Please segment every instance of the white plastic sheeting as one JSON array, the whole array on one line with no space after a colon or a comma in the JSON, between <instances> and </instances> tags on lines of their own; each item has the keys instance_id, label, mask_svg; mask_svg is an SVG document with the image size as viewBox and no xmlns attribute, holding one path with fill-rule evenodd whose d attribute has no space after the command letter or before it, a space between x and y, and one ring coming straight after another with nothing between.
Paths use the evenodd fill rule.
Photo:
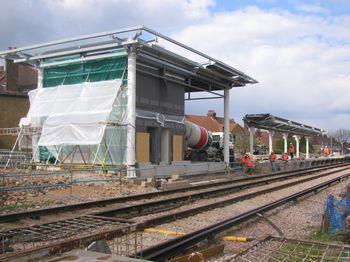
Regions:
<instances>
[{"instance_id":1,"label":"white plastic sheeting","mask_svg":"<svg viewBox=\"0 0 350 262\"><path fill-rule=\"evenodd\" d=\"M71 162L98 163L109 163L120 164L124 162L126 145L125 130L128 123L126 117L126 101L125 90L121 87L122 79L111 80L96 82L87 82L69 85L63 85L47 88L39 88L29 92L30 102L30 108L26 119L21 120L22 124L27 125L35 123L40 123L42 130L38 145L47 147L50 153L61 161L65 159L71 159Z\"/></svg>"},{"instance_id":2,"label":"white plastic sheeting","mask_svg":"<svg viewBox=\"0 0 350 262\"><path fill-rule=\"evenodd\" d=\"M39 146L68 145L92 145L99 144L102 140L107 121L112 111L114 102L121 84L121 80L110 80L112 81L91 82L87 82L71 85L66 85L49 88L43 88L34 90L30 95L32 102L27 117L32 118L45 118L42 133L39 140Z\"/></svg>"}]
</instances>

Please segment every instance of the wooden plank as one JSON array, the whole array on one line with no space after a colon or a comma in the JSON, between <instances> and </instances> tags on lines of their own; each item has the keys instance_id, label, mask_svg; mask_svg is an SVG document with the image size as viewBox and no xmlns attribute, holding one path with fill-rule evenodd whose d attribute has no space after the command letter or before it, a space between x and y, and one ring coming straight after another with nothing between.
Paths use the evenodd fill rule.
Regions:
<instances>
[{"instance_id":1,"label":"wooden plank","mask_svg":"<svg viewBox=\"0 0 350 262\"><path fill-rule=\"evenodd\" d=\"M183 159L183 143L183 139L182 135L173 135L173 161L182 161Z\"/></svg>"},{"instance_id":2,"label":"wooden plank","mask_svg":"<svg viewBox=\"0 0 350 262\"><path fill-rule=\"evenodd\" d=\"M209 258L212 257L216 256L222 253L224 249L225 245L223 244L220 245L212 246L208 248L197 251L187 255L175 258L174 261L179 262L195 262L204 261Z\"/></svg>"},{"instance_id":3,"label":"wooden plank","mask_svg":"<svg viewBox=\"0 0 350 262\"><path fill-rule=\"evenodd\" d=\"M137 132L136 137L136 158L137 162L142 163L146 163L150 161L149 151L150 141L150 134L148 133L141 132Z\"/></svg>"}]
</instances>

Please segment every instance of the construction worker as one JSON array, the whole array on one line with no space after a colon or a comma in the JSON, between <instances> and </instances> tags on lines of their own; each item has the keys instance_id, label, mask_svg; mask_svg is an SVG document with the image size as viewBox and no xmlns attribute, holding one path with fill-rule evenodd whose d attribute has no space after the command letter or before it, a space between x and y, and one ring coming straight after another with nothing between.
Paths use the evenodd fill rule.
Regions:
<instances>
[{"instance_id":1,"label":"construction worker","mask_svg":"<svg viewBox=\"0 0 350 262\"><path fill-rule=\"evenodd\" d=\"M254 166L254 162L252 156L250 154L246 153L243 157L242 164L243 162L244 168L244 172L250 175L252 174L252 171Z\"/></svg>"},{"instance_id":2,"label":"construction worker","mask_svg":"<svg viewBox=\"0 0 350 262\"><path fill-rule=\"evenodd\" d=\"M277 159L277 155L272 151L270 155L269 154L269 159L271 166L272 172L275 172L275 163Z\"/></svg>"},{"instance_id":3,"label":"construction worker","mask_svg":"<svg viewBox=\"0 0 350 262\"><path fill-rule=\"evenodd\" d=\"M286 164L288 162L289 158L288 154L287 153L283 153L282 155L282 159Z\"/></svg>"},{"instance_id":4,"label":"construction worker","mask_svg":"<svg viewBox=\"0 0 350 262\"><path fill-rule=\"evenodd\" d=\"M292 160L294 155L295 151L295 148L293 144L291 142L290 144L289 149L289 153Z\"/></svg>"},{"instance_id":5,"label":"construction worker","mask_svg":"<svg viewBox=\"0 0 350 262\"><path fill-rule=\"evenodd\" d=\"M330 153L330 148L329 150L328 146L325 146L323 150L323 153L326 158Z\"/></svg>"}]
</instances>

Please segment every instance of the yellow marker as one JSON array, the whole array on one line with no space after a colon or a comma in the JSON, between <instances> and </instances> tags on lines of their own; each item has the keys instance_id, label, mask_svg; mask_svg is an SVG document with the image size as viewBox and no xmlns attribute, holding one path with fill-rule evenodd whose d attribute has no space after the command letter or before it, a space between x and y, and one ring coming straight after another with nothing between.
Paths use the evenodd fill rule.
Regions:
<instances>
[{"instance_id":1,"label":"yellow marker","mask_svg":"<svg viewBox=\"0 0 350 262\"><path fill-rule=\"evenodd\" d=\"M223 240L226 241L243 242L247 242L253 240L252 238L243 237L237 236L227 236L223 237Z\"/></svg>"},{"instance_id":2,"label":"yellow marker","mask_svg":"<svg viewBox=\"0 0 350 262\"><path fill-rule=\"evenodd\" d=\"M182 232L173 231L173 230L160 229L156 228L147 228L143 230L145 231L143 232L152 233L158 233L168 235L172 235L181 236L186 234Z\"/></svg>"}]
</instances>

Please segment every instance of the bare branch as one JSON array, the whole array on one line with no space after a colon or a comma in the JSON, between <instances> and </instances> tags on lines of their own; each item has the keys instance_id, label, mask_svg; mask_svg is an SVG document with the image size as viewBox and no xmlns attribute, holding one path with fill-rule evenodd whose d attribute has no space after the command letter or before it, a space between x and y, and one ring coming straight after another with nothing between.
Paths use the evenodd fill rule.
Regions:
<instances>
[{"instance_id":1,"label":"bare branch","mask_svg":"<svg viewBox=\"0 0 350 262\"><path fill-rule=\"evenodd\" d=\"M334 137L341 145L341 150L343 155L344 149L344 144L348 142L349 142L350 138L350 130L346 129L339 129L334 133Z\"/></svg>"},{"instance_id":2,"label":"bare branch","mask_svg":"<svg viewBox=\"0 0 350 262\"><path fill-rule=\"evenodd\" d=\"M340 129L338 130L334 133L334 135L335 139L341 144L347 143L350 139L350 130L346 129Z\"/></svg>"}]
</instances>

